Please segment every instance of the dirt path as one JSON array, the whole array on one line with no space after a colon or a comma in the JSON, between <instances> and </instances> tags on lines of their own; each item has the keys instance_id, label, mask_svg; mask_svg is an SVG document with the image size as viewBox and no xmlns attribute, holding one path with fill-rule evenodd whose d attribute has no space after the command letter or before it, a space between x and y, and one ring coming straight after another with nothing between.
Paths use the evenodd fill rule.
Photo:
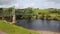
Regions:
<instances>
[{"instance_id":1,"label":"dirt path","mask_svg":"<svg viewBox=\"0 0 60 34\"><path fill-rule=\"evenodd\" d=\"M1 31L0 30L0 34L7 34L5 32Z\"/></svg>"},{"instance_id":2,"label":"dirt path","mask_svg":"<svg viewBox=\"0 0 60 34\"><path fill-rule=\"evenodd\" d=\"M48 31L36 31L40 34L60 34L60 32L56 32Z\"/></svg>"}]
</instances>

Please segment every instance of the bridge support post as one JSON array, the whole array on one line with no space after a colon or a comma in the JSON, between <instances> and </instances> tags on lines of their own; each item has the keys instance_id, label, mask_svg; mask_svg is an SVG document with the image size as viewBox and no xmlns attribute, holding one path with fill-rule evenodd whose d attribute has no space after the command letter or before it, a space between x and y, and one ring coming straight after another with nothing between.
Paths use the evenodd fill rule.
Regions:
<instances>
[{"instance_id":1,"label":"bridge support post","mask_svg":"<svg viewBox=\"0 0 60 34\"><path fill-rule=\"evenodd\" d=\"M16 24L16 18L15 11L15 7L12 12L13 16L12 21L13 24Z\"/></svg>"}]
</instances>

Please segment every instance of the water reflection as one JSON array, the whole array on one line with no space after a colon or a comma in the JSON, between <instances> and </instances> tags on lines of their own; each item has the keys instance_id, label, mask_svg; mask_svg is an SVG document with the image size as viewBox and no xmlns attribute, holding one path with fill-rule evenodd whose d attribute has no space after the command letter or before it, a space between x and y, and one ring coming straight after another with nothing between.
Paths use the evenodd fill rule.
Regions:
<instances>
[{"instance_id":1,"label":"water reflection","mask_svg":"<svg viewBox=\"0 0 60 34\"><path fill-rule=\"evenodd\" d=\"M39 30L43 30L56 31L60 31L60 21L50 20L46 20L34 19L28 19L30 20L26 19L21 19L23 20L17 20L17 24L18 26L22 26L29 29Z\"/></svg>"},{"instance_id":2,"label":"water reflection","mask_svg":"<svg viewBox=\"0 0 60 34\"><path fill-rule=\"evenodd\" d=\"M60 22L59 20L58 31L60 31Z\"/></svg>"}]
</instances>

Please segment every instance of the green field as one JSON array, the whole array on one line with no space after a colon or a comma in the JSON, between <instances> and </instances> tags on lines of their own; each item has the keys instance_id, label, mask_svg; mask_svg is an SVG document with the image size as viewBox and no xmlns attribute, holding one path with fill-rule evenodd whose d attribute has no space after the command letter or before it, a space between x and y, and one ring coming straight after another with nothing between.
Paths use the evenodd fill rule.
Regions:
<instances>
[{"instance_id":1,"label":"green field","mask_svg":"<svg viewBox=\"0 0 60 34\"><path fill-rule=\"evenodd\" d=\"M10 24L6 24L5 22L1 21L0 22L0 30L8 34L39 34L35 32L34 32L22 27Z\"/></svg>"}]
</instances>

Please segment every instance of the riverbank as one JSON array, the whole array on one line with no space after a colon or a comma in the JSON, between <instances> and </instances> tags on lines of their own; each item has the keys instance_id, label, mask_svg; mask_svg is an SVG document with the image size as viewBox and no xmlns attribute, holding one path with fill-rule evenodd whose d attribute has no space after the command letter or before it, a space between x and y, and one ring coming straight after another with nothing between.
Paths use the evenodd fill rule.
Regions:
<instances>
[{"instance_id":1,"label":"riverbank","mask_svg":"<svg viewBox=\"0 0 60 34\"><path fill-rule=\"evenodd\" d=\"M40 19L45 20L43 19L48 20L60 20L60 14L59 14L53 13L55 14L51 14L43 15L42 14L35 16L30 16L32 17L26 16L19 17L16 19L20 19L18 18L23 19Z\"/></svg>"},{"instance_id":2,"label":"riverbank","mask_svg":"<svg viewBox=\"0 0 60 34\"><path fill-rule=\"evenodd\" d=\"M30 30L33 31L38 32L40 34L60 34L60 32L57 32L45 30Z\"/></svg>"},{"instance_id":3,"label":"riverbank","mask_svg":"<svg viewBox=\"0 0 60 34\"><path fill-rule=\"evenodd\" d=\"M8 34L2 31L0 31L0 34Z\"/></svg>"},{"instance_id":4,"label":"riverbank","mask_svg":"<svg viewBox=\"0 0 60 34\"><path fill-rule=\"evenodd\" d=\"M0 22L0 30L8 34L38 34L38 33L31 31L30 31L27 29L20 26L18 26L10 24L6 24L5 22L1 21Z\"/></svg>"},{"instance_id":5,"label":"riverbank","mask_svg":"<svg viewBox=\"0 0 60 34\"><path fill-rule=\"evenodd\" d=\"M45 31L39 30L41 31L35 31L41 34L60 34L60 32L56 32L50 31Z\"/></svg>"}]
</instances>

